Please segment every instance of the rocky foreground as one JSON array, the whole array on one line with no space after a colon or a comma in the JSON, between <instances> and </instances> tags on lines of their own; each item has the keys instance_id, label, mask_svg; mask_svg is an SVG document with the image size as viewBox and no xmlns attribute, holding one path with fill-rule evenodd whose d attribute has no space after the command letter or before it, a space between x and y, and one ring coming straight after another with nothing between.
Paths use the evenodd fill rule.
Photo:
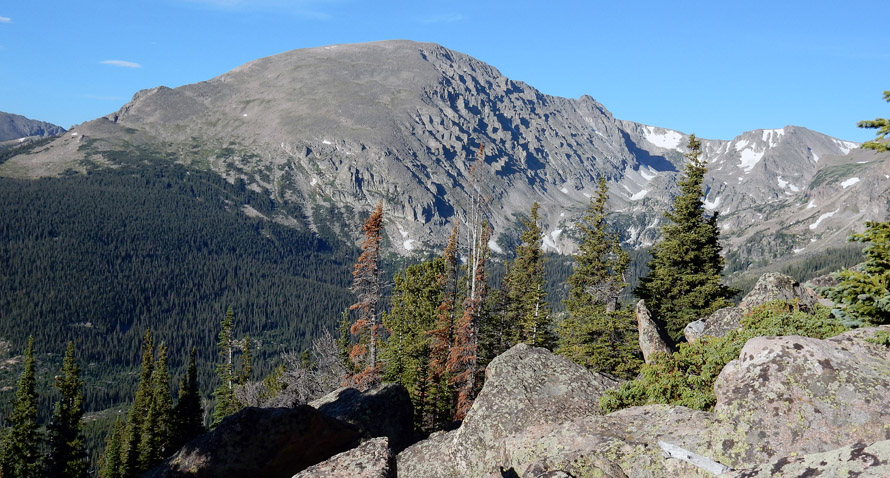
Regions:
<instances>
[{"instance_id":1,"label":"rocky foreground","mask_svg":"<svg viewBox=\"0 0 890 478\"><path fill-rule=\"evenodd\" d=\"M485 385L461 427L412 443L411 406L404 388L388 384L364 394L343 388L309 406L271 409L248 408L225 420L218 428L192 442L148 475L154 477L407 477L702 477L833 476L890 477L890 348L870 341L879 330L890 331L890 326L853 330L825 340L793 336L751 338L739 356L724 368L714 386L718 402L713 413L676 406L656 405L632 407L603 416L598 405L601 394L620 384L611 378L591 372L549 351L520 344L498 357L487 368ZM762 300L773 298L775 290L765 286L766 293Z\"/></svg>"}]
</instances>

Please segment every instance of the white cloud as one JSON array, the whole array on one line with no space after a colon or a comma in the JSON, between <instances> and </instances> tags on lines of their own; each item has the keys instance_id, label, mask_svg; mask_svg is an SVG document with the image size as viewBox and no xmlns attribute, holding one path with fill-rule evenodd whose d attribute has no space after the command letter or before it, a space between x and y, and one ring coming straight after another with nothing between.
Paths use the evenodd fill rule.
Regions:
<instances>
[{"instance_id":1,"label":"white cloud","mask_svg":"<svg viewBox=\"0 0 890 478\"><path fill-rule=\"evenodd\" d=\"M11 18L5 17L0 16L0 23L10 23L12 22Z\"/></svg>"},{"instance_id":2,"label":"white cloud","mask_svg":"<svg viewBox=\"0 0 890 478\"><path fill-rule=\"evenodd\" d=\"M109 65L127 68L139 68L143 67L140 64L128 61L118 60L106 60L99 63Z\"/></svg>"},{"instance_id":3,"label":"white cloud","mask_svg":"<svg viewBox=\"0 0 890 478\"><path fill-rule=\"evenodd\" d=\"M434 15L426 17L421 18L421 23L432 24L440 24L453 23L458 22L464 19L464 15L453 13L449 14Z\"/></svg>"}]
</instances>

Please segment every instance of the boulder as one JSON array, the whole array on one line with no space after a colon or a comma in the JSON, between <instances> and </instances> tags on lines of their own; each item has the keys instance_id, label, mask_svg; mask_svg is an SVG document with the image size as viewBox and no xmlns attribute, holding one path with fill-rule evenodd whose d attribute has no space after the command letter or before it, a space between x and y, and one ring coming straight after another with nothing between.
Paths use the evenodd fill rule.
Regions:
<instances>
[{"instance_id":1,"label":"boulder","mask_svg":"<svg viewBox=\"0 0 890 478\"><path fill-rule=\"evenodd\" d=\"M268 409L248 407L224 419L215 429L191 441L160 465L145 474L146 478L206 478L223 476L229 478L254 478L259 476L271 478L288 478L307 467L321 462L336 454L353 447L358 443L359 433L353 426L335 419L325 416L312 407L304 405L293 408L280 408Z\"/></svg>"},{"instance_id":2,"label":"boulder","mask_svg":"<svg viewBox=\"0 0 890 478\"><path fill-rule=\"evenodd\" d=\"M339 454L317 465L312 466L295 475L294 478L395 478L395 459L389 447L387 437L381 437L368 440L357 447Z\"/></svg>"},{"instance_id":3,"label":"boulder","mask_svg":"<svg viewBox=\"0 0 890 478\"><path fill-rule=\"evenodd\" d=\"M398 455L399 477L480 476L499 471L505 438L534 426L559 423L574 419L601 414L598 401L603 392L618 385L618 381L603 375L592 373L567 359L540 348L519 344L494 359L487 368L485 384L460 427L452 432L434 434L429 439L408 448Z\"/></svg>"},{"instance_id":4,"label":"boulder","mask_svg":"<svg viewBox=\"0 0 890 478\"><path fill-rule=\"evenodd\" d=\"M703 455L713 454L713 439L718 429L727 435L731 433L731 426L717 422L713 414L677 406L659 405L648 405L626 409L603 416L592 416L561 423L554 423L530 427L505 439L500 459L505 469L513 469L519 477L537 477L545 473L562 472L572 476L647 477L710 477L714 475L685 461L665 457L657 442L663 441Z\"/></svg>"},{"instance_id":5,"label":"boulder","mask_svg":"<svg viewBox=\"0 0 890 478\"><path fill-rule=\"evenodd\" d=\"M689 343L693 342L705 336L721 337L733 330L740 328L740 322L745 313L740 307L725 307L714 312L705 319L701 319L690 323L684 329L684 336Z\"/></svg>"},{"instance_id":6,"label":"boulder","mask_svg":"<svg viewBox=\"0 0 890 478\"><path fill-rule=\"evenodd\" d=\"M639 344L646 363L650 363L650 356L656 352L673 353L663 332L653 320L644 300L639 300L635 308L635 313L638 325Z\"/></svg>"},{"instance_id":7,"label":"boulder","mask_svg":"<svg viewBox=\"0 0 890 478\"><path fill-rule=\"evenodd\" d=\"M684 336L688 342L693 342L704 336L722 337L731 331L739 328L741 319L758 306L776 300L796 301L802 310L811 311L816 303L820 301L818 294L812 289L802 285L789 276L773 272L762 275L755 286L743 299L737 307L728 307L719 309L706 318L688 324L684 330Z\"/></svg>"},{"instance_id":8,"label":"boulder","mask_svg":"<svg viewBox=\"0 0 890 478\"><path fill-rule=\"evenodd\" d=\"M388 383L364 392L348 387L340 388L309 404L324 415L355 425L363 438L387 437L391 448L397 453L413 442L413 406L408 392L402 385Z\"/></svg>"},{"instance_id":9,"label":"boulder","mask_svg":"<svg viewBox=\"0 0 890 478\"><path fill-rule=\"evenodd\" d=\"M783 457L761 465L719 475L720 478L766 478L778 476L799 477L812 476L874 478L885 478L890 476L890 439L869 445L858 443L826 452L797 456Z\"/></svg>"},{"instance_id":10,"label":"boulder","mask_svg":"<svg viewBox=\"0 0 890 478\"><path fill-rule=\"evenodd\" d=\"M714 387L717 400L715 411L719 419L734 422L737 428L749 430L749 445L757 444L768 456L777 457L822 452L858 442L869 443L890 439L890 407L890 348L868 342L877 330L890 330L890 326L853 330L827 340L794 336L753 338L746 343L738 359L728 363L716 380Z\"/></svg>"}]
</instances>

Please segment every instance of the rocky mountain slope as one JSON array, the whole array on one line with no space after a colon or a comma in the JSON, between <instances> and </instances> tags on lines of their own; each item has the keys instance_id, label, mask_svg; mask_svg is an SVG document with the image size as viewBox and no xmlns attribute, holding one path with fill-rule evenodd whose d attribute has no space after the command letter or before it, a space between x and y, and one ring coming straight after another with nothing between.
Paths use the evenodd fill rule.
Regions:
<instances>
[{"instance_id":1,"label":"rocky mountain slope","mask_svg":"<svg viewBox=\"0 0 890 478\"><path fill-rule=\"evenodd\" d=\"M364 217L377 201L384 201L387 233L394 248L403 253L440 247L451 225L465 217L473 196L488 197L495 252L502 247L497 241L536 200L542 205L546 247L567 253L573 249L571 226L595 191L598 176L608 178L615 221L629 247L647 246L656 240L664 209L668 207L684 162L685 133L617 119L589 95L574 100L546 95L526 84L506 78L490 65L434 44L401 40L296 50L257 60L210 80L173 89L161 87L140 91L116 113L78 126L52 144L0 164L0 176L37 177L112 163L119 152L150 150L197 168L209 168L231 180L243 179L248 186L275 199L301 205L305 219L280 215L268 219L284 222L307 219L315 226L338 226L342 234L355 236ZM719 211L727 249L743 265L815 253L837 245L865 220L882 220L888 213L889 157L856 150L857 145L792 125L780 129L750 131L730 140L703 140L704 153L711 166L706 181L708 210ZM485 147L480 163L474 160L479 147Z\"/></svg>"},{"instance_id":2,"label":"rocky mountain slope","mask_svg":"<svg viewBox=\"0 0 890 478\"><path fill-rule=\"evenodd\" d=\"M0 143L12 140L17 140L30 137L43 137L60 135L65 132L65 128L49 123L30 119L20 115L2 112L0 112Z\"/></svg>"}]
</instances>

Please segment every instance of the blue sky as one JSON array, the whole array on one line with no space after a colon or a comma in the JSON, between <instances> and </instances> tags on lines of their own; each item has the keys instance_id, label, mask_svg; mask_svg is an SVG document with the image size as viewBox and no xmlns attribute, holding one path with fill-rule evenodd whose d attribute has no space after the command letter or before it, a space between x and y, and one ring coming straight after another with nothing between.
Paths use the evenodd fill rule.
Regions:
<instances>
[{"instance_id":1,"label":"blue sky","mask_svg":"<svg viewBox=\"0 0 890 478\"><path fill-rule=\"evenodd\" d=\"M885 1L674 1L607 2L603 1L482 1L240 0L94 0L73 3L51 0L42 2L12 1L0 3L0 109L68 127L117 110L138 90L163 85L174 87L211 78L254 59L293 49L335 44L400 39L436 42L488 62L510 78L523 81L548 94L576 98L587 93L605 105L616 117L674 129L712 139L730 139L746 130L800 125L846 140L862 141L873 138L873 132L854 127L857 120L890 116L890 106L881 100L882 91L890 89L890 32Z\"/></svg>"}]
</instances>

